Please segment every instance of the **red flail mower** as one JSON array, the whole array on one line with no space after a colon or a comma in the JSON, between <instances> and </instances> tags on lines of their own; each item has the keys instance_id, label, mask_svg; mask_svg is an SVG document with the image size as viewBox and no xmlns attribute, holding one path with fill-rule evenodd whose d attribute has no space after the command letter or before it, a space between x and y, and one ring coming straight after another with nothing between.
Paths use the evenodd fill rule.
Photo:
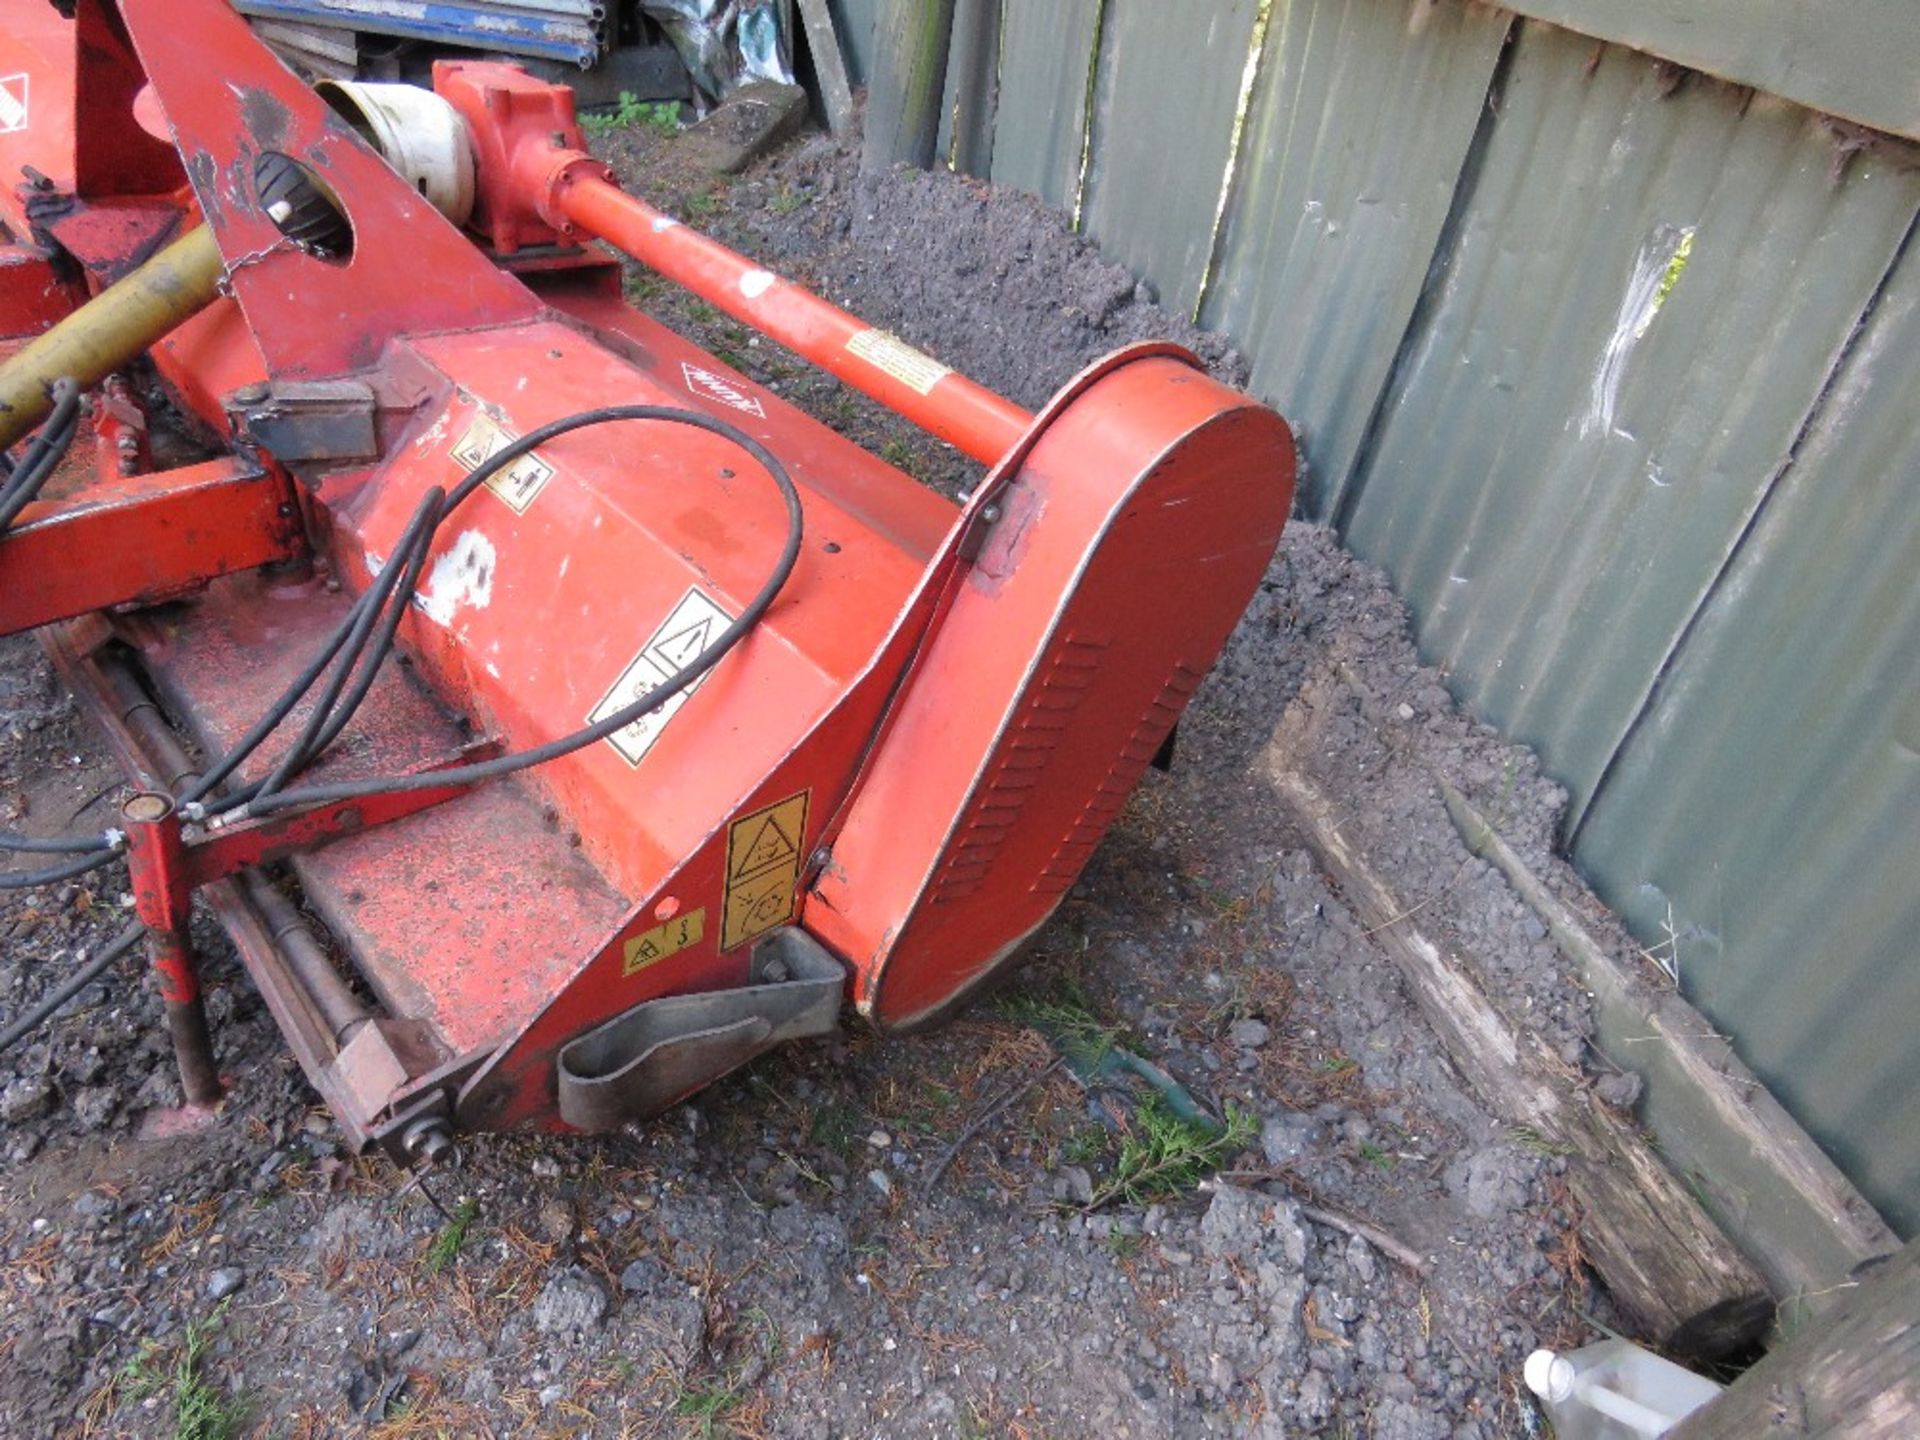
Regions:
<instances>
[{"instance_id":1,"label":"red flail mower","mask_svg":"<svg viewBox=\"0 0 1920 1440\"><path fill-rule=\"evenodd\" d=\"M439 63L432 88L305 84L219 0L0 1L1 444L15 446L0 492L0 632L38 629L63 678L102 727L136 792L106 834L5 838L11 888L128 864L140 922L94 963L146 946L192 1107L214 1107L221 1090L186 925L196 895L223 924L293 1051L353 1144L431 1160L459 1129L608 1128L658 1111L778 1043L831 1032L847 1002L882 1031L929 1025L965 1003L1050 916L1173 729L1275 553L1291 498L1295 451L1284 422L1168 344L1131 346L1086 369L1035 416L624 192L583 148L570 93L502 63ZM623 301L619 262L595 241L636 259L983 462L989 473L963 507L929 491ZM158 405L217 457L155 469L146 423ZM59 464L84 423L95 441L86 478Z\"/></svg>"}]
</instances>

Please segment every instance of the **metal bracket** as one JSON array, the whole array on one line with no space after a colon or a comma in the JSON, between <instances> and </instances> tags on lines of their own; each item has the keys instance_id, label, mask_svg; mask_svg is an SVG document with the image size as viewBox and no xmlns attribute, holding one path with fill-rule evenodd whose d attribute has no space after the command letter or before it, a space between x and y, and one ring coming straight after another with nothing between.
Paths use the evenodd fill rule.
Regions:
<instances>
[{"instance_id":1,"label":"metal bracket","mask_svg":"<svg viewBox=\"0 0 1920 1440\"><path fill-rule=\"evenodd\" d=\"M372 387L356 379L304 382L283 381L246 387L229 398L228 407L236 428L284 464L365 461L379 457L375 424L376 398Z\"/></svg>"},{"instance_id":2,"label":"metal bracket","mask_svg":"<svg viewBox=\"0 0 1920 1440\"><path fill-rule=\"evenodd\" d=\"M846 980L846 968L806 932L789 926L770 933L753 947L747 987L646 1001L566 1044L557 1056L559 1110L565 1122L589 1133L610 1131L629 1121L652 1118L696 1090L781 1043L835 1033Z\"/></svg>"}]
</instances>

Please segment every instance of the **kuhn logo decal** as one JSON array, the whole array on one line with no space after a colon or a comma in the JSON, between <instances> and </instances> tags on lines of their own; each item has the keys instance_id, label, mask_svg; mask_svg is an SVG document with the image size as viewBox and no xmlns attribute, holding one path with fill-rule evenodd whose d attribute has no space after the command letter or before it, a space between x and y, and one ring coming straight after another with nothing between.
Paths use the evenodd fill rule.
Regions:
<instances>
[{"instance_id":1,"label":"kuhn logo decal","mask_svg":"<svg viewBox=\"0 0 1920 1440\"><path fill-rule=\"evenodd\" d=\"M682 368L687 387L694 395L714 401L746 413L765 418L765 411L760 400L726 377L706 369L683 362Z\"/></svg>"}]
</instances>

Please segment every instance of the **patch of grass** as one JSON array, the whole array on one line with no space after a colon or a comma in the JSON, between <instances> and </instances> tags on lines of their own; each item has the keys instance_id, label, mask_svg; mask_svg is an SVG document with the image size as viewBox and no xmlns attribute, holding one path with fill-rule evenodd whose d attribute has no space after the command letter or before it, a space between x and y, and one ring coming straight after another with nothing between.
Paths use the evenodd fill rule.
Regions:
<instances>
[{"instance_id":1,"label":"patch of grass","mask_svg":"<svg viewBox=\"0 0 1920 1440\"><path fill-rule=\"evenodd\" d=\"M689 216L696 219L705 219L717 214L724 206L724 197L718 189L709 189L688 197L684 203L684 208Z\"/></svg>"},{"instance_id":2,"label":"patch of grass","mask_svg":"<svg viewBox=\"0 0 1920 1440\"><path fill-rule=\"evenodd\" d=\"M447 1269L454 1263L465 1243L478 1212L477 1202L470 1198L463 1198L458 1202L452 1215L434 1236L423 1257L423 1264L429 1273L437 1274Z\"/></svg>"},{"instance_id":3,"label":"patch of grass","mask_svg":"<svg viewBox=\"0 0 1920 1440\"><path fill-rule=\"evenodd\" d=\"M912 451L905 442L897 438L891 438L884 442L880 449L880 456L888 464L895 468L911 473Z\"/></svg>"},{"instance_id":4,"label":"patch of grass","mask_svg":"<svg viewBox=\"0 0 1920 1440\"><path fill-rule=\"evenodd\" d=\"M1182 1120L1157 1098L1142 1104L1135 1114L1136 1130L1122 1141L1112 1173L1095 1191L1089 1210L1119 1201L1135 1206L1168 1199L1193 1187L1251 1142L1260 1127L1254 1114L1229 1103L1224 1124L1216 1129L1205 1124Z\"/></svg>"},{"instance_id":5,"label":"patch of grass","mask_svg":"<svg viewBox=\"0 0 1920 1440\"><path fill-rule=\"evenodd\" d=\"M708 302L695 298L687 301L686 312L691 323L702 325L713 325L723 318L722 313Z\"/></svg>"},{"instance_id":6,"label":"patch of grass","mask_svg":"<svg viewBox=\"0 0 1920 1440\"><path fill-rule=\"evenodd\" d=\"M1552 1140L1530 1126L1516 1125L1507 1130L1507 1138L1521 1148L1545 1157L1565 1157L1574 1153L1574 1146Z\"/></svg>"},{"instance_id":7,"label":"patch of grass","mask_svg":"<svg viewBox=\"0 0 1920 1440\"><path fill-rule=\"evenodd\" d=\"M837 1099L830 1098L825 1100L814 1110L809 1129L810 1138L813 1143L843 1156L851 1152L860 1137L861 1117L853 1107Z\"/></svg>"},{"instance_id":8,"label":"patch of grass","mask_svg":"<svg viewBox=\"0 0 1920 1440\"><path fill-rule=\"evenodd\" d=\"M1146 1237L1143 1233L1125 1231L1116 1226L1110 1226L1106 1236L1106 1243L1109 1250L1117 1259L1124 1261L1137 1256L1145 1247Z\"/></svg>"},{"instance_id":9,"label":"patch of grass","mask_svg":"<svg viewBox=\"0 0 1920 1440\"><path fill-rule=\"evenodd\" d=\"M1364 1142L1359 1147L1360 1157L1383 1173L1389 1172L1394 1168L1395 1162L1394 1158L1380 1147L1369 1142Z\"/></svg>"},{"instance_id":10,"label":"patch of grass","mask_svg":"<svg viewBox=\"0 0 1920 1440\"><path fill-rule=\"evenodd\" d=\"M623 295L630 303L641 304L649 303L661 296L667 289L667 283L662 277L649 271L636 269L630 272L623 281Z\"/></svg>"},{"instance_id":11,"label":"patch of grass","mask_svg":"<svg viewBox=\"0 0 1920 1440\"><path fill-rule=\"evenodd\" d=\"M676 1417L692 1422L692 1432L705 1440L721 1433L728 1416L741 1406L745 1392L728 1376L711 1376L687 1381L673 1400L673 1412Z\"/></svg>"},{"instance_id":12,"label":"patch of grass","mask_svg":"<svg viewBox=\"0 0 1920 1440\"><path fill-rule=\"evenodd\" d=\"M143 1400L169 1388L173 1392L175 1440L236 1440L250 1408L242 1398L225 1396L205 1377L205 1360L224 1319L224 1303L205 1319L188 1321L169 1362L167 1348L147 1340L125 1366L121 1375L133 1400Z\"/></svg>"},{"instance_id":13,"label":"patch of grass","mask_svg":"<svg viewBox=\"0 0 1920 1440\"><path fill-rule=\"evenodd\" d=\"M784 187L781 191L769 200L767 207L777 214L785 215L793 213L809 204L812 197L789 187Z\"/></svg>"},{"instance_id":14,"label":"patch of grass","mask_svg":"<svg viewBox=\"0 0 1920 1440\"><path fill-rule=\"evenodd\" d=\"M672 101L642 102L634 92L623 91L611 110L580 115L579 119L583 129L591 133L601 133L643 124L671 136L679 132L679 104Z\"/></svg>"},{"instance_id":15,"label":"patch of grass","mask_svg":"<svg viewBox=\"0 0 1920 1440\"><path fill-rule=\"evenodd\" d=\"M1106 1132L1098 1126L1087 1126L1076 1131L1061 1145L1061 1158L1064 1163L1091 1168L1108 1154L1111 1143Z\"/></svg>"}]
</instances>

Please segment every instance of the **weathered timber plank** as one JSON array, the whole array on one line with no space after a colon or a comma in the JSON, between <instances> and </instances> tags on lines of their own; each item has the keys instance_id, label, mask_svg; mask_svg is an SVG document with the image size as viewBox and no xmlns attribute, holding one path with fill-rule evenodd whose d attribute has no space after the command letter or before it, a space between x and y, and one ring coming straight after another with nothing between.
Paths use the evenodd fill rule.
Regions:
<instances>
[{"instance_id":1,"label":"weathered timber plank","mask_svg":"<svg viewBox=\"0 0 1920 1440\"><path fill-rule=\"evenodd\" d=\"M1767 1326L1773 1307L1767 1284L1625 1119L1580 1085L1539 1037L1510 1019L1482 987L1468 958L1423 929L1410 897L1399 895L1344 830L1334 802L1293 766L1291 748L1283 737L1268 753L1264 763L1277 795L1321 862L1397 968L1455 1064L1488 1108L1511 1123L1527 1126L1567 1152L1567 1182L1582 1211L1582 1239L1590 1261L1622 1310L1645 1335L1667 1349L1697 1359L1720 1357L1752 1341Z\"/></svg>"},{"instance_id":2,"label":"weathered timber plank","mask_svg":"<svg viewBox=\"0 0 1920 1440\"><path fill-rule=\"evenodd\" d=\"M1764 1357L1715 1400L1670 1431L1670 1440L1761 1440L1765 1437L1827 1437L1831 1440L1909 1440L1920 1433L1920 1239L1889 1259L1862 1270L1858 1284L1822 1323L1809 1326Z\"/></svg>"}]
</instances>

